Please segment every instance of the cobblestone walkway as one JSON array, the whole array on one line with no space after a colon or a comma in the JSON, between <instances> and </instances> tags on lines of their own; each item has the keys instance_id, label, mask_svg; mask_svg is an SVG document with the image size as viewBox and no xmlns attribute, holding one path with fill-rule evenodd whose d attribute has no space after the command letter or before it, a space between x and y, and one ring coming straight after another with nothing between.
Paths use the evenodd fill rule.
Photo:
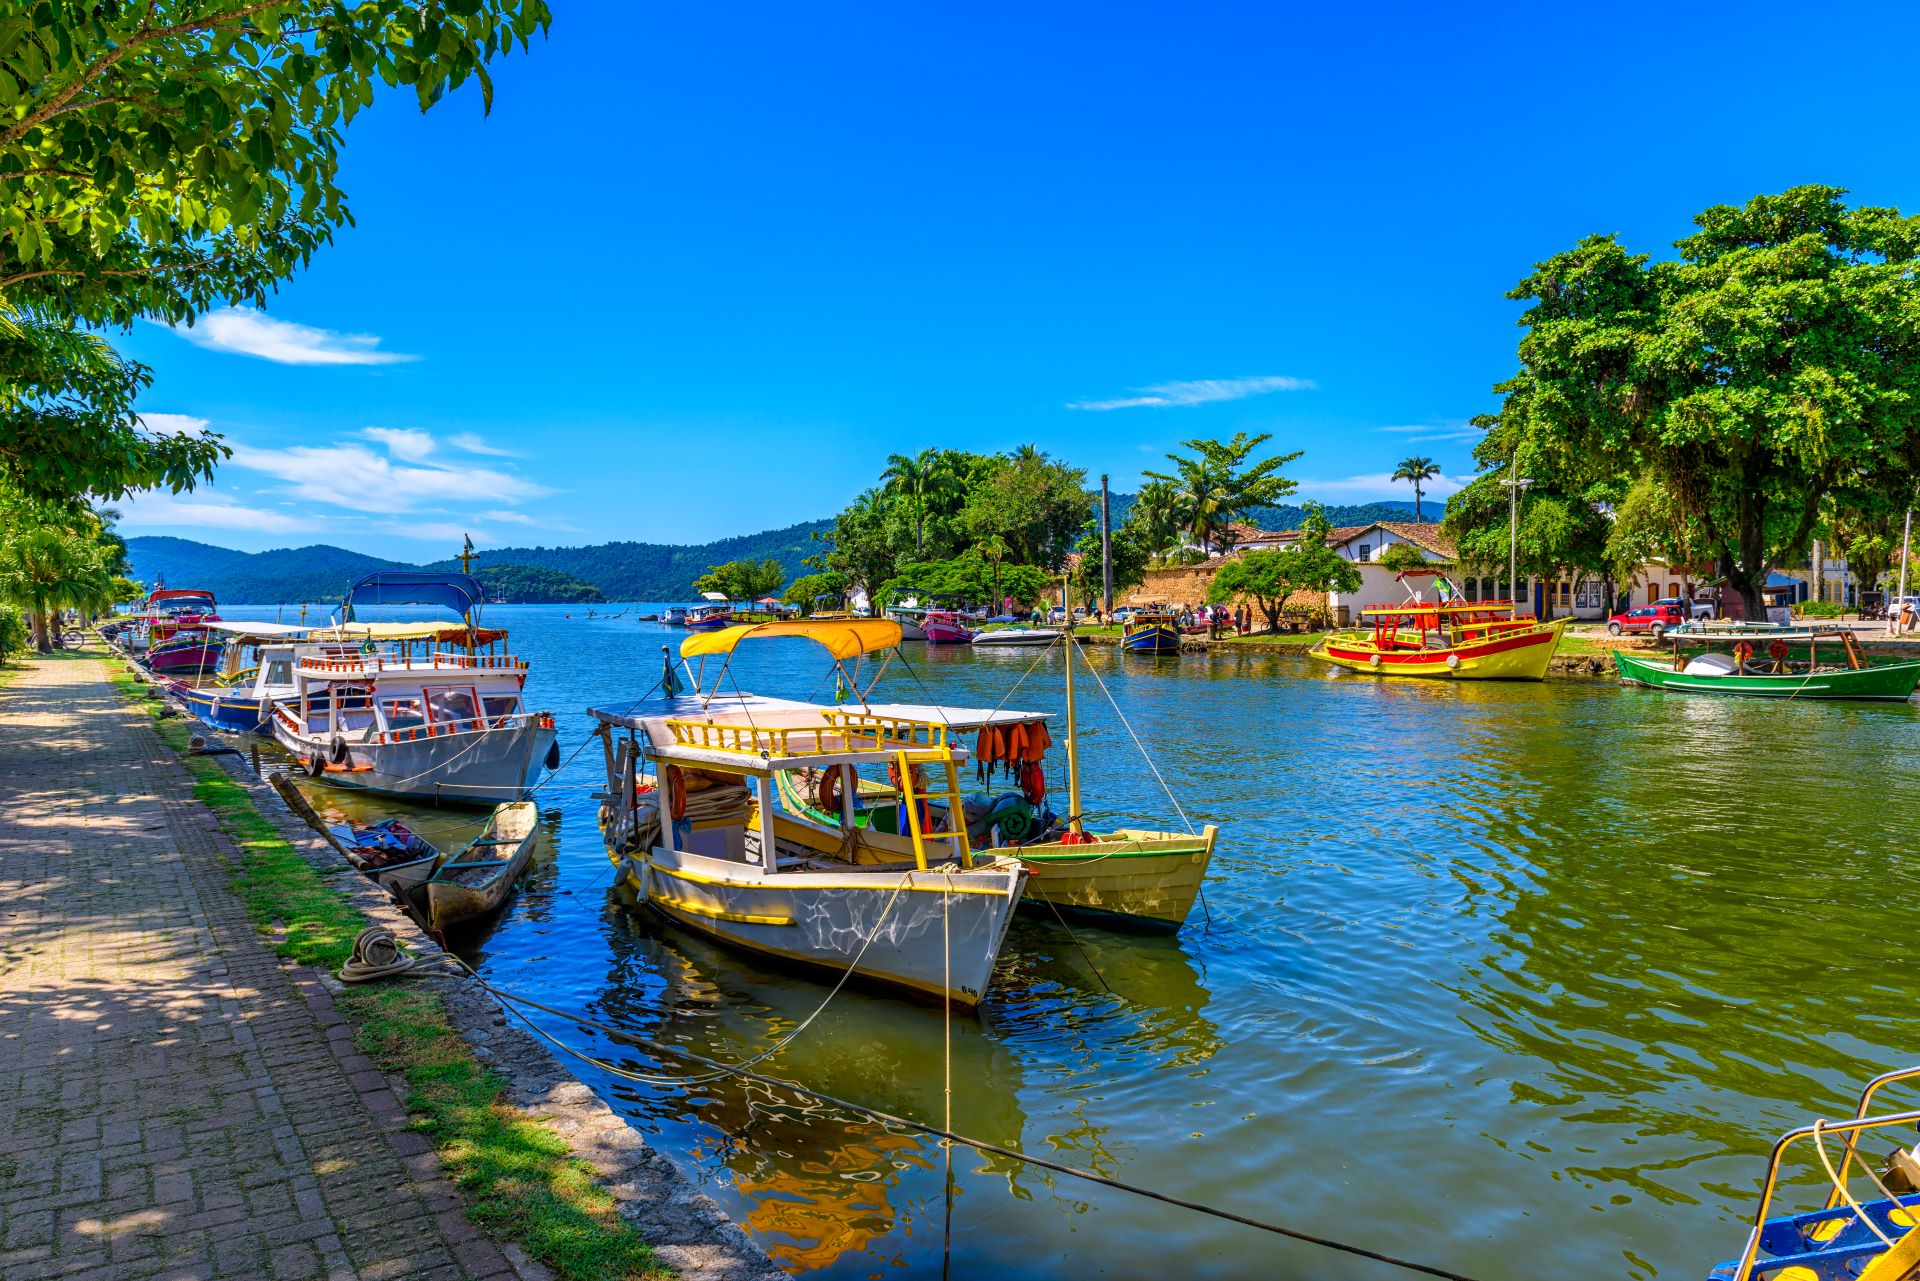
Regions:
<instances>
[{"instance_id":1,"label":"cobblestone walkway","mask_svg":"<svg viewBox=\"0 0 1920 1281\"><path fill-rule=\"evenodd\" d=\"M0 1277L13 1281L41 1278L485 1278L547 1275L480 1236L464 1216L424 1139L404 1129L404 1113L387 1080L354 1047L323 989L277 959L251 927L225 879L234 851L145 717L108 685L99 660L68 657L37 661L0 688Z\"/></svg>"}]
</instances>

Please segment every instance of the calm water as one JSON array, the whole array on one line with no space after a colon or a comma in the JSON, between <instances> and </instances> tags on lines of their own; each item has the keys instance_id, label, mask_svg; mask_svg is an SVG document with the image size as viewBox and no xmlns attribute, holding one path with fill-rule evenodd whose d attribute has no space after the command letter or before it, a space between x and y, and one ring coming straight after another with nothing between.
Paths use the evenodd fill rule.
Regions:
<instances>
[{"instance_id":1,"label":"calm water","mask_svg":"<svg viewBox=\"0 0 1920 1281\"><path fill-rule=\"evenodd\" d=\"M1178 937L1143 939L1020 919L981 1015L952 1027L957 1130L1490 1280L1534 1274L1691 1278L1737 1252L1769 1142L1812 1110L1846 1112L1857 1080L1920 1056L1920 1011L1910 1009L1907 822L1920 794L1907 760L1920 728L1915 708L1693 700L1588 680L1519 685L1385 683L1331 672L1294 655L1134 658L1097 648L1090 656L1192 818L1223 825L1205 903ZM602 774L597 743L542 792L550 841L532 879L490 932L456 941L495 984L728 1061L755 1054L815 1008L828 990L614 907L591 794ZM753 1087L654 1088L588 1075L609 1103L649 1134L791 1269L839 1279L913 1275L940 1266L943 1210L939 1148ZM957 1150L954 1276L1286 1276L1386 1277L1385 1267ZM940 1121L943 1023L938 1010L848 991L765 1070L898 1114ZM528 702L560 713L564 751L585 741L584 708L644 693L680 632L552 605L489 610L533 663ZM1088 809L1101 822L1179 824L1099 689L1082 689ZM992 706L1036 658L912 648L913 670L889 673L881 696ZM824 696L822 653L801 642L772 642L735 659L743 687L784 696ZM1058 711L1063 660L1048 656L1010 704ZM554 1023L575 1045L646 1071L676 1068ZM473 815L427 814L423 831L456 837Z\"/></svg>"}]
</instances>

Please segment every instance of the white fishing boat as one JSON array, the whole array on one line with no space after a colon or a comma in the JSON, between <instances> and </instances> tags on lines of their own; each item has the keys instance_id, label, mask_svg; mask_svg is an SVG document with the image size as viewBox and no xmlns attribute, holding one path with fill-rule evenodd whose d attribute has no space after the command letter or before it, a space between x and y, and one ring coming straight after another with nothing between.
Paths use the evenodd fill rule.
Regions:
<instances>
[{"instance_id":1,"label":"white fishing boat","mask_svg":"<svg viewBox=\"0 0 1920 1281\"><path fill-rule=\"evenodd\" d=\"M885 617L900 625L902 641L928 641L928 632L925 626L927 611L923 609L910 607L893 607L885 610Z\"/></svg>"},{"instance_id":2,"label":"white fishing boat","mask_svg":"<svg viewBox=\"0 0 1920 1281\"><path fill-rule=\"evenodd\" d=\"M1044 646L1052 644L1063 635L1062 630L1051 628L1008 627L981 631L974 635L970 643L976 647Z\"/></svg>"},{"instance_id":3,"label":"white fishing boat","mask_svg":"<svg viewBox=\"0 0 1920 1281\"><path fill-rule=\"evenodd\" d=\"M969 757L966 747L940 723L873 714L862 707L829 708L720 689L727 668L703 682L706 658L728 656L746 639L804 638L827 648L846 686L858 695L861 656L899 644L899 625L885 620L766 622L688 638L681 657L703 660L691 694L679 694L671 665L663 677L664 695L613 708L590 709L603 742L608 780L600 817L610 856L634 899L683 927L747 950L972 1008L983 999L1028 874L1016 859L974 852L964 823L926 823L932 797L959 813L959 770ZM858 769L891 767L901 780L909 822L902 834L886 836L856 824L850 790L838 812L809 817L783 813L776 800L776 777L784 771Z\"/></svg>"},{"instance_id":4,"label":"white fishing boat","mask_svg":"<svg viewBox=\"0 0 1920 1281\"><path fill-rule=\"evenodd\" d=\"M519 799L544 769L558 768L559 758L553 715L524 707L525 661L503 651L507 633L478 626L473 614L485 597L479 583L466 574L431 571L379 571L357 582L347 596L346 615L350 620L353 604L441 604L462 614L462 623L344 623L326 633L332 640L358 640L359 647L344 655L302 654L292 663L293 693L272 703L271 732L311 776L331 784L436 803L492 805Z\"/></svg>"}]
</instances>

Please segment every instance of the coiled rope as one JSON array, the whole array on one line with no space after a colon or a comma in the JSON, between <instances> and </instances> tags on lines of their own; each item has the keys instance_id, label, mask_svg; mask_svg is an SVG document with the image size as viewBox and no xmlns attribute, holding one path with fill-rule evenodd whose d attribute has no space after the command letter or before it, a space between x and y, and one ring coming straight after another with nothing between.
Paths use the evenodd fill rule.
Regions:
<instances>
[{"instance_id":1,"label":"coiled rope","mask_svg":"<svg viewBox=\"0 0 1920 1281\"><path fill-rule=\"evenodd\" d=\"M681 1085L730 1077L791 1093L882 1125L900 1128L992 1155L1312 1245L1448 1281L1480 1281L1472 1276L1281 1225L1014 1149L842 1099L789 1081L747 1070L744 1065L724 1063L688 1049L605 1024L492 985L462 959L447 952L437 956L461 968L508 1013L521 1020L533 1032L568 1055L615 1077L653 1085ZM539 1010L657 1055L684 1060L706 1070L706 1075L672 1077L640 1072L615 1064L568 1045L536 1022L521 1007ZM758 1063L773 1053L771 1049L748 1061ZM790 1043L798 1028L774 1048Z\"/></svg>"}]
</instances>

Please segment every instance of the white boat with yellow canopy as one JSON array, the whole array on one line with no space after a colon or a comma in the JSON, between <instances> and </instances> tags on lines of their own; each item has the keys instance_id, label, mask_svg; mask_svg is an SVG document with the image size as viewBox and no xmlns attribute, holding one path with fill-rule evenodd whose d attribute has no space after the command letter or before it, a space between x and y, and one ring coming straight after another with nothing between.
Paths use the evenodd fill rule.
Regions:
<instances>
[{"instance_id":1,"label":"white boat with yellow canopy","mask_svg":"<svg viewBox=\"0 0 1920 1281\"><path fill-rule=\"evenodd\" d=\"M691 693L682 694L669 662L659 695L619 708L590 709L603 742L607 779L600 818L610 857L638 900L683 927L751 951L973 1008L987 993L1002 942L1028 877L1018 859L974 852L965 823L940 823L929 800L938 797L949 814L960 811L959 780L969 750L953 731L937 721L881 713L863 702L838 709L721 689L734 650L748 639L802 638L826 648L846 685L858 694L861 657L898 646L901 629L890 620L849 620L754 623L687 638L681 659L702 661ZM855 772L862 768L893 771L906 792L908 823L902 832L884 835L854 823L851 788L838 814L792 815L775 800L778 775L803 769ZM701 680L708 657L725 660L713 681Z\"/></svg>"}]
</instances>

